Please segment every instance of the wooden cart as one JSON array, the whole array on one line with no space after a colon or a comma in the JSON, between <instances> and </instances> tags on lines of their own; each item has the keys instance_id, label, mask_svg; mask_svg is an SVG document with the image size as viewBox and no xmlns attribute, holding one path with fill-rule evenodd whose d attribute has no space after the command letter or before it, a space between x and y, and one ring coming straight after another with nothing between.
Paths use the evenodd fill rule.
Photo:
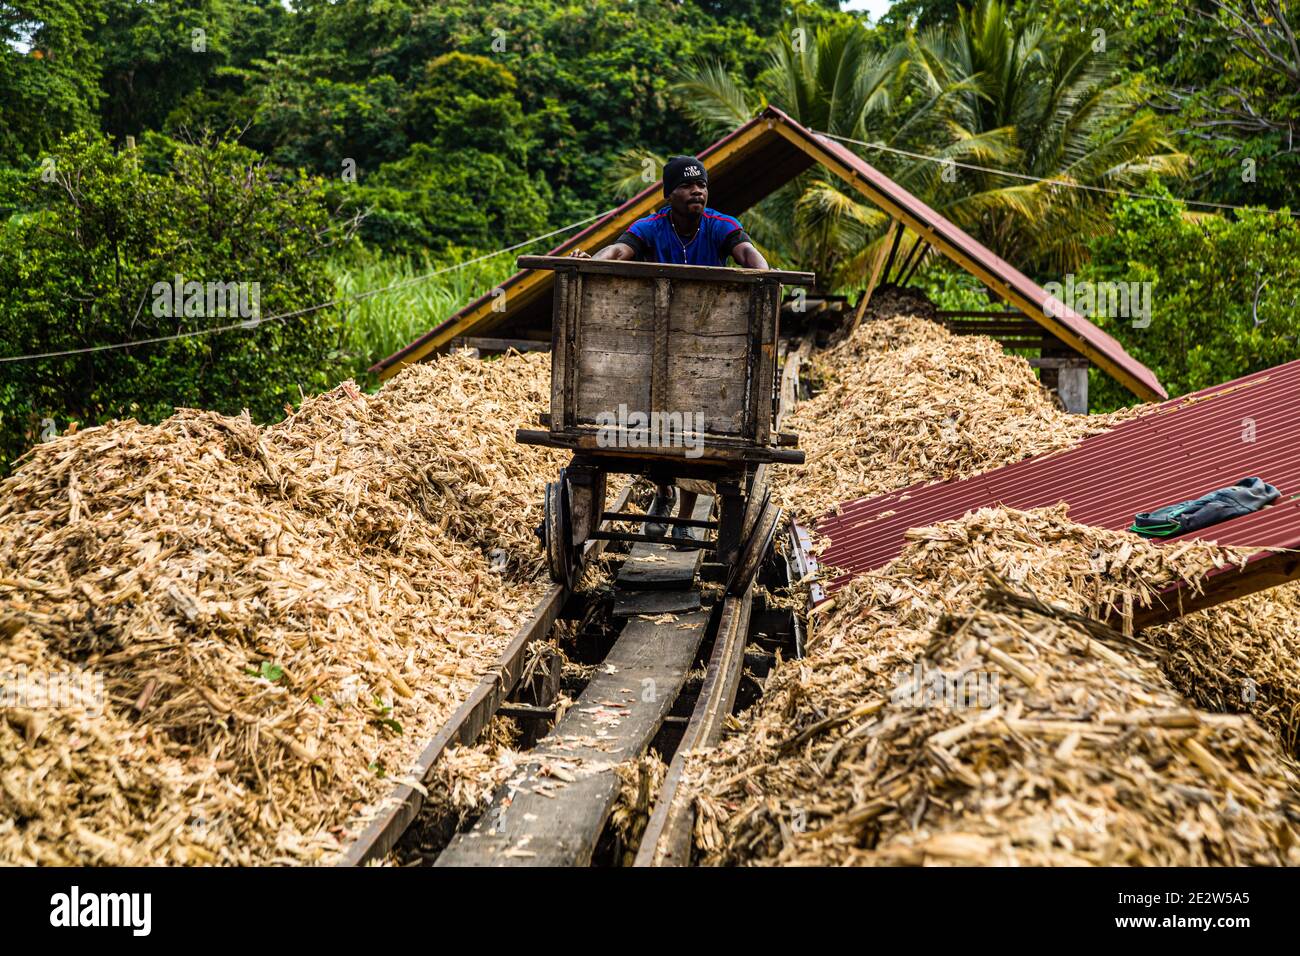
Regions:
<instances>
[{"instance_id":1,"label":"wooden cart","mask_svg":"<svg viewBox=\"0 0 1300 956\"><path fill-rule=\"evenodd\" d=\"M601 531L607 474L641 474L661 484L685 477L714 483L719 504L718 520L703 523L717 538L675 543L710 551L730 570L729 587L746 587L771 539L779 512L767 500L751 501L755 468L764 463L803 463L795 437L772 432L776 405L778 321L782 284L811 285L815 276L805 273L524 255L519 267L554 270L551 411L543 420L544 430L518 429L517 441L573 450L573 461L548 488L543 539L553 578L572 585L582 544L594 537L629 541L658 540L642 533ZM688 519L666 517L658 524L700 526Z\"/></svg>"}]
</instances>

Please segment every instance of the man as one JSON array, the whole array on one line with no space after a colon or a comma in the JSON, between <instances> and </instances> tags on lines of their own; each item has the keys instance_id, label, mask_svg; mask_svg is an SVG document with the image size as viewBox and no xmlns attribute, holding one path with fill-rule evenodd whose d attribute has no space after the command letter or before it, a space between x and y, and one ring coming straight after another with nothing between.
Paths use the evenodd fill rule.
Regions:
<instances>
[{"instance_id":1,"label":"man","mask_svg":"<svg viewBox=\"0 0 1300 956\"><path fill-rule=\"evenodd\" d=\"M694 156L673 156L663 167L663 189L667 204L656 212L633 223L616 241L595 253L594 259L633 260L704 266L723 266L729 256L740 267L767 270L769 264L755 247L738 220L708 207L708 175L704 164ZM677 483L681 489L678 517L691 518L699 491L712 491L706 483L680 478ZM673 486L661 485L648 512L657 516L671 512ZM646 523L644 533L662 535L667 529L666 524ZM673 538L684 539L694 538L687 528L673 527ZM573 256L588 257L582 250L574 250Z\"/></svg>"},{"instance_id":2,"label":"man","mask_svg":"<svg viewBox=\"0 0 1300 956\"><path fill-rule=\"evenodd\" d=\"M723 266L728 255L742 268L769 269L767 262L754 246L738 220L708 208L708 170L693 156L674 156L664 165L663 188L668 204L653 214L636 221L613 243L597 252L595 259L634 260L707 266ZM575 249L574 256L587 256L584 252Z\"/></svg>"}]
</instances>

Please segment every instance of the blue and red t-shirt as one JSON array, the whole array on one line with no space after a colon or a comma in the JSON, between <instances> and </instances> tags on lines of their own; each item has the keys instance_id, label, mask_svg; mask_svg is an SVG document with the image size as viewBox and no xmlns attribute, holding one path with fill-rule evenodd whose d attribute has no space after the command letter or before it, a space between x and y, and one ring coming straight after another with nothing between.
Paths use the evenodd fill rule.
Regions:
<instances>
[{"instance_id":1,"label":"blue and red t-shirt","mask_svg":"<svg viewBox=\"0 0 1300 956\"><path fill-rule=\"evenodd\" d=\"M710 208L704 210L697 233L692 239L684 240L677 235L670 218L669 207L665 206L654 214L635 221L616 241L632 246L638 260L655 262L709 266L722 266L737 244L751 241L738 220Z\"/></svg>"}]
</instances>

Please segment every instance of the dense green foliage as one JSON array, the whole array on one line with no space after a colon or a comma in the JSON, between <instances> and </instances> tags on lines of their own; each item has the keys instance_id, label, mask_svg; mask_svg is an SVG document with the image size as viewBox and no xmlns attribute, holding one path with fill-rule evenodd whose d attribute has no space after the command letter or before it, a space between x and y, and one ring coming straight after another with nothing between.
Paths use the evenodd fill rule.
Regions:
<instances>
[{"instance_id":1,"label":"dense green foliage","mask_svg":"<svg viewBox=\"0 0 1300 956\"><path fill-rule=\"evenodd\" d=\"M430 326L496 287L516 270L513 254L472 255L462 250L450 250L436 261L426 256L408 257L365 255L334 263L331 268L341 296L359 296L346 302L345 350L354 355L385 356L398 351L428 331Z\"/></svg>"},{"instance_id":2,"label":"dense green foliage","mask_svg":"<svg viewBox=\"0 0 1300 956\"><path fill-rule=\"evenodd\" d=\"M786 35L773 42L769 65L750 88L716 63L696 71L675 87L683 109L703 130L722 132L770 101L810 127L853 141L873 164L1004 257L1033 272L1075 269L1086 257L1086 237L1105 228L1108 195L1086 189L1060 189L1046 183L982 172L968 167L990 167L1025 176L1114 189L1135 186L1153 172L1178 176L1185 164L1151 111L1142 108L1140 83L1124 75L1122 49L1117 38L1106 44L1061 22L1012 13L1002 0L978 0L974 7L959 9L950 23L916 33L883 48L881 36L855 23L840 23L808 31L809 41L799 45ZM772 244L777 260L813 266L829 283L855 283L868 274L889 225L888 218L833 175L814 169L769 200L756 217L755 236Z\"/></svg>"},{"instance_id":3,"label":"dense green foliage","mask_svg":"<svg viewBox=\"0 0 1300 956\"><path fill-rule=\"evenodd\" d=\"M1089 32L1100 27L1126 40L1126 68L1143 82L1149 104L1169 121L1183 148L1196 158L1194 176L1181 194L1213 202L1278 207L1292 202L1293 184L1300 173L1300 139L1294 135L1300 114L1300 51L1295 42L1296 12L1291 0L1103 0L1018 0L1018 5L1029 12L1050 9L1065 21Z\"/></svg>"},{"instance_id":4,"label":"dense green foliage","mask_svg":"<svg viewBox=\"0 0 1300 956\"><path fill-rule=\"evenodd\" d=\"M103 19L102 7L96 0L31 0L21 4L0 3L0 48L4 49L0 65L0 165L7 166L30 162L54 146L63 134L91 126L102 94L98 84L104 52L90 36Z\"/></svg>"},{"instance_id":5,"label":"dense green foliage","mask_svg":"<svg viewBox=\"0 0 1300 956\"><path fill-rule=\"evenodd\" d=\"M1150 325L1136 329L1128 318L1094 319L1122 340L1129 352L1153 370L1172 395L1182 394L1300 357L1300 269L1300 225L1292 215L1249 211L1234 219L1213 215L1189 215L1183 204L1171 199L1119 199L1112 213L1113 231L1094 240L1093 262L1081 279L1152 283ZM1096 406L1111 408L1133 402L1117 383L1094 371L1091 383Z\"/></svg>"},{"instance_id":6,"label":"dense green foliage","mask_svg":"<svg viewBox=\"0 0 1300 956\"><path fill-rule=\"evenodd\" d=\"M158 420L179 404L237 413L246 407L261 419L272 418L301 394L332 385L343 368L341 312L332 307L280 320L271 317L332 298L325 258L347 233L332 227L319 182L276 183L250 152L232 144L177 148L166 176L144 171L133 152L114 152L102 137L75 133L53 153L47 174L30 177L34 211L12 217L0 232L0 338L9 354L64 352L158 337L185 336L150 344L48 358L35 363L0 363L0 446L13 455L43 431L119 417ZM223 282L219 296L195 298L183 285L179 303L170 293L178 275L183 283ZM238 305L224 283L250 283Z\"/></svg>"},{"instance_id":7,"label":"dense green foliage","mask_svg":"<svg viewBox=\"0 0 1300 956\"><path fill-rule=\"evenodd\" d=\"M247 128L243 141L284 165L336 177L345 158L372 173L420 142L442 150L447 166L456 163L460 149L505 148L501 158L508 168L498 190L508 202L517 171L526 170L551 186L555 222L565 222L603 207L608 156L630 143L667 149L698 145L665 96L672 67L702 57L717 57L741 69L755 62L763 45L754 27L737 18L716 19L697 6L661 0L595 4L397 0L334 3L308 0L251 64L240 63L208 88L187 98L168 118L169 130L200 120L224 128Z\"/></svg>"},{"instance_id":8,"label":"dense green foliage","mask_svg":"<svg viewBox=\"0 0 1300 956\"><path fill-rule=\"evenodd\" d=\"M489 249L545 232L554 193L543 175L527 172L528 155L537 142L537 117L526 117L516 94L516 78L494 59L455 52L430 60L409 102L405 124L413 146L403 158L384 164L356 190L350 202L369 211L363 234L367 240L391 249L443 251L452 244Z\"/></svg>"}]
</instances>

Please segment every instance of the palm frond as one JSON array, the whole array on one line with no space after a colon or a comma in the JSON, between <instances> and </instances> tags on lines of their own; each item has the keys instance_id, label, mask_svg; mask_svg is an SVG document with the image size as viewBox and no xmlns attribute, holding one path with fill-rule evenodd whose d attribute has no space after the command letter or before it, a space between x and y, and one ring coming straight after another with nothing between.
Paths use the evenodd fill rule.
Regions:
<instances>
[{"instance_id":1,"label":"palm frond","mask_svg":"<svg viewBox=\"0 0 1300 956\"><path fill-rule=\"evenodd\" d=\"M665 157L648 150L625 149L614 157L607 171L607 183L612 192L620 199L630 198L661 178Z\"/></svg>"},{"instance_id":2,"label":"palm frond","mask_svg":"<svg viewBox=\"0 0 1300 956\"><path fill-rule=\"evenodd\" d=\"M670 95L694 127L702 134L708 136L721 136L747 121L761 106L751 99L721 63L715 61L696 64L679 74L678 79L669 88Z\"/></svg>"}]
</instances>

